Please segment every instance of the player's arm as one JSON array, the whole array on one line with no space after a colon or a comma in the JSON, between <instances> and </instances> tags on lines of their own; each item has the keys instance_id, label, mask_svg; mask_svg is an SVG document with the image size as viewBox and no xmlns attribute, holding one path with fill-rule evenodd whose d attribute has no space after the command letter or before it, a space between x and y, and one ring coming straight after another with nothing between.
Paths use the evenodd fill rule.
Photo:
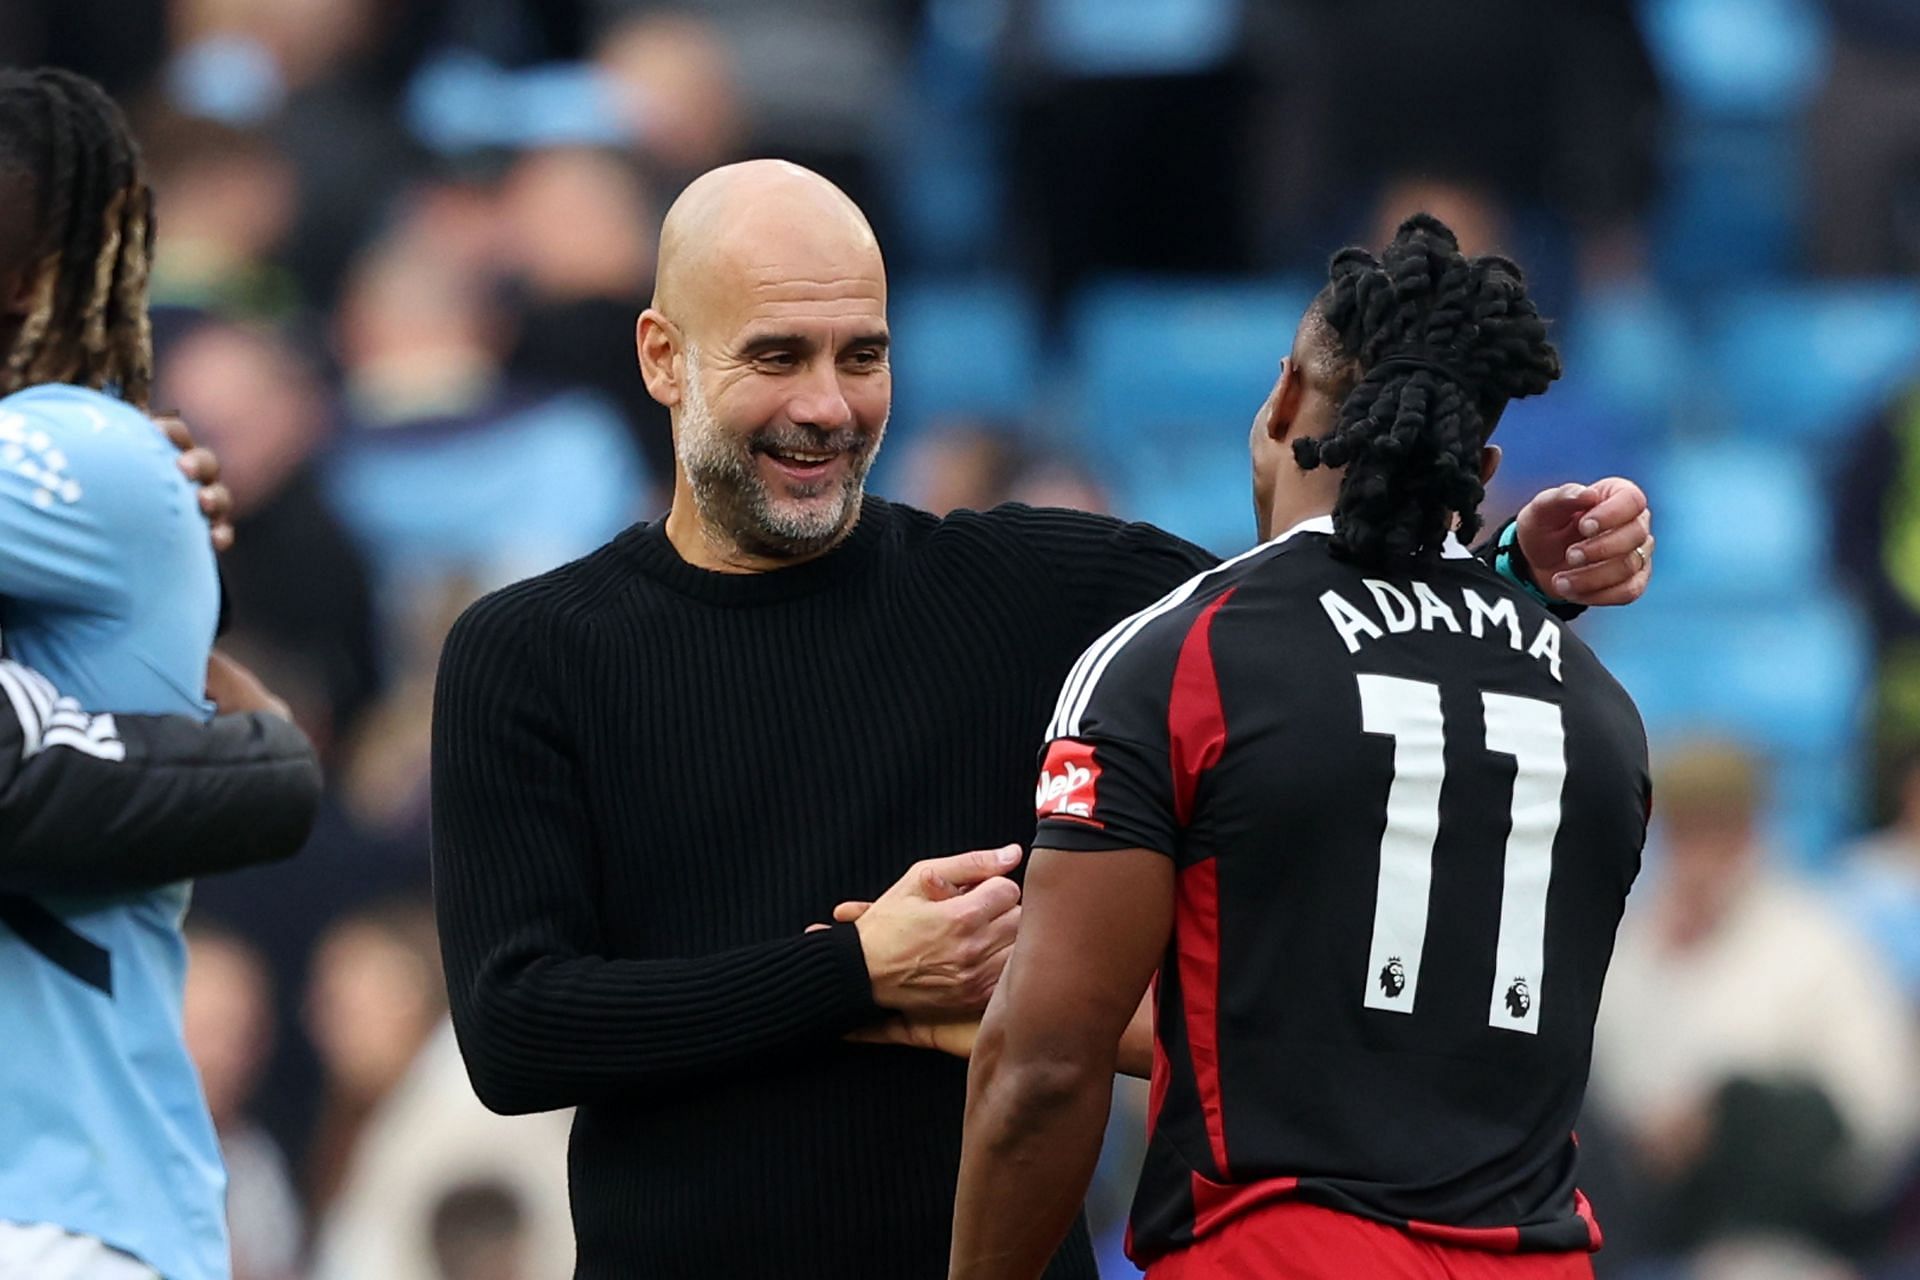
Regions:
<instances>
[{"instance_id":1,"label":"player's arm","mask_svg":"<svg viewBox=\"0 0 1920 1280\"><path fill-rule=\"evenodd\" d=\"M1040 1276L1079 1212L1099 1154L1123 1033L1140 1010L1143 995L1164 954L1172 925L1174 867L1165 854L1137 848L1102 852L1036 851L1026 883L1026 919L1005 973L981 1026L970 1069L963 1152L955 1210L951 1276L961 1280L1020 1280Z\"/></svg>"},{"instance_id":2,"label":"player's arm","mask_svg":"<svg viewBox=\"0 0 1920 1280\"><path fill-rule=\"evenodd\" d=\"M1580 607L1630 604L1642 597L1650 580L1654 540L1651 530L1651 514L1644 491L1630 480L1611 476L1588 486L1569 484L1541 492L1524 507L1513 522L1496 530L1480 549L1480 555L1517 580L1531 585L1548 599L1575 608L1556 612L1577 613Z\"/></svg>"},{"instance_id":3,"label":"player's arm","mask_svg":"<svg viewBox=\"0 0 1920 1280\"><path fill-rule=\"evenodd\" d=\"M309 742L284 716L265 709L222 715L208 723L182 716L90 715L27 667L0 660L0 892L93 894L128 892L272 861L295 853L308 835L322 786L319 767Z\"/></svg>"},{"instance_id":4,"label":"player's arm","mask_svg":"<svg viewBox=\"0 0 1920 1280\"><path fill-rule=\"evenodd\" d=\"M899 1010L979 1012L997 980L1018 922L1018 887L1005 878L1018 851L984 850L918 863L856 923L841 923L695 958L613 959L599 926L598 845L584 813L581 772L564 718L524 635L539 624L516 615L511 597L493 597L468 612L450 634L440 666L433 729L433 878L454 1025L477 1093L494 1111L517 1113L566 1107L729 1071L777 1066ZM648 850L628 856L697 856L697 852Z\"/></svg>"}]
</instances>

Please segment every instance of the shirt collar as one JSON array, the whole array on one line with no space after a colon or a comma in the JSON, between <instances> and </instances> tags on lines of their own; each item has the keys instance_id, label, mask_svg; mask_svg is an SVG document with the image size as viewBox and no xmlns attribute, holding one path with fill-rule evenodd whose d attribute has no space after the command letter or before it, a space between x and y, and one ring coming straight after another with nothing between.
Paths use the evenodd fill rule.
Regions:
<instances>
[{"instance_id":1,"label":"shirt collar","mask_svg":"<svg viewBox=\"0 0 1920 1280\"><path fill-rule=\"evenodd\" d=\"M1335 532L1332 514L1322 514L1302 521L1269 541L1268 545L1278 545L1298 535L1311 533L1330 535ZM1472 552L1462 544L1454 533L1450 532L1445 537L1442 548L1442 558L1448 560L1473 559Z\"/></svg>"}]
</instances>

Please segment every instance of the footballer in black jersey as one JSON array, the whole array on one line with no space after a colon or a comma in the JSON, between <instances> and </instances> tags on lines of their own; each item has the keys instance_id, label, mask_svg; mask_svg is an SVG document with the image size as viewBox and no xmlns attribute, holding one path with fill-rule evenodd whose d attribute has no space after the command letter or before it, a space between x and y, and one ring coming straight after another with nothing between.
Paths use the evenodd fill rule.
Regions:
<instances>
[{"instance_id":1,"label":"footballer in black jersey","mask_svg":"<svg viewBox=\"0 0 1920 1280\"><path fill-rule=\"evenodd\" d=\"M1129 1229L1129 1252L1153 1277L1588 1276L1601 1233L1576 1184L1575 1120L1585 1092L1597 1006L1624 902L1638 869L1650 805L1646 738L1634 703L1589 649L1541 600L1464 550L1499 453L1486 440L1508 399L1544 391L1560 367L1516 266L1502 258L1465 259L1445 226L1418 215L1378 260L1357 249L1339 255L1252 430L1256 507L1265 541L1112 628L1071 670L1046 736L1022 932L974 1049L952 1273L973 1280L1034 1277L1074 1216L1093 1170L1122 1033L1151 982L1153 1011L1149 1147Z\"/></svg>"}]
</instances>

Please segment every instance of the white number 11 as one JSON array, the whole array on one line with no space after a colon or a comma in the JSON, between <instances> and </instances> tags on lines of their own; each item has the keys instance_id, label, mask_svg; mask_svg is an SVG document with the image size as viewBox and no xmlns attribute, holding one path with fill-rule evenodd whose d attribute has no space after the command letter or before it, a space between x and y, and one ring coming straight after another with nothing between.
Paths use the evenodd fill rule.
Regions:
<instances>
[{"instance_id":1,"label":"white number 11","mask_svg":"<svg viewBox=\"0 0 1920 1280\"><path fill-rule=\"evenodd\" d=\"M1413 1012L1426 933L1434 847L1438 834L1446 733L1437 684L1374 674L1359 674L1363 729L1394 740L1394 772L1388 795L1365 998L1365 1007L1403 1013ZM1507 694L1484 693L1486 750L1514 757L1517 766L1511 805L1511 827L1505 852L1503 896L1487 1023L1495 1028L1536 1034L1542 994L1547 900L1566 769L1561 711L1552 703Z\"/></svg>"}]
</instances>

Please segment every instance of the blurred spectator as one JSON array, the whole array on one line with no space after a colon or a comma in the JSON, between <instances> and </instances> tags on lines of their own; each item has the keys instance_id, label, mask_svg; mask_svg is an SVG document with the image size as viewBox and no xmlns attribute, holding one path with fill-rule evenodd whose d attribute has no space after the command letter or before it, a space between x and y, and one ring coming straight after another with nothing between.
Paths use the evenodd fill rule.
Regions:
<instances>
[{"instance_id":1,"label":"blurred spectator","mask_svg":"<svg viewBox=\"0 0 1920 1280\"><path fill-rule=\"evenodd\" d=\"M58 65L89 75L123 103L138 97L158 71L166 55L168 0L8 0L0 6L0 66Z\"/></svg>"},{"instance_id":2,"label":"blurred spectator","mask_svg":"<svg viewBox=\"0 0 1920 1280\"><path fill-rule=\"evenodd\" d=\"M1011 0L1001 57L1011 148L1012 234L1023 243L1026 272L1057 300L1094 271L1232 273L1254 266L1260 156L1288 144L1287 134L1260 130L1276 69L1265 58L1266 6L1235 0Z\"/></svg>"},{"instance_id":3,"label":"blurred spectator","mask_svg":"<svg viewBox=\"0 0 1920 1280\"><path fill-rule=\"evenodd\" d=\"M323 1220L346 1183L361 1139L378 1107L401 1082L445 1014L446 999L431 908L422 901L400 900L344 918L328 930L316 948L306 1005L307 1025L326 1072L326 1092L307 1164L308 1203L317 1220Z\"/></svg>"},{"instance_id":4,"label":"blurred spectator","mask_svg":"<svg viewBox=\"0 0 1920 1280\"><path fill-rule=\"evenodd\" d=\"M1867 933L1902 984L1913 1008L1920 1011L1920 749L1920 745L1901 754L1893 773L1897 806L1892 822L1841 852L1836 887L1844 910Z\"/></svg>"},{"instance_id":5,"label":"blurred spectator","mask_svg":"<svg viewBox=\"0 0 1920 1280\"><path fill-rule=\"evenodd\" d=\"M420 167L419 155L401 125L396 103L398 86L381 57L389 19L406 8L367 0L180 0L173 6L174 52L167 74L169 100L180 112L264 128L297 177L296 225L283 256L307 298L328 304L354 251Z\"/></svg>"},{"instance_id":6,"label":"blurred spectator","mask_svg":"<svg viewBox=\"0 0 1920 1280\"><path fill-rule=\"evenodd\" d=\"M1761 1236L1743 1241L1723 1243L1709 1248L1693 1259L1687 1280L1856 1280L1861 1273L1828 1252L1790 1238Z\"/></svg>"},{"instance_id":7,"label":"blurred spectator","mask_svg":"<svg viewBox=\"0 0 1920 1280\"><path fill-rule=\"evenodd\" d=\"M1888 1192L1890 1177L1910 1154L1917 1116L1915 1043L1909 1013L1887 968L1816 893L1783 874L1758 843L1758 816L1765 806L1765 787L1755 761L1735 746L1696 743L1667 753L1655 786L1665 848L1650 900L1635 900L1620 931L1597 1030L1592 1083L1594 1104L1628 1135L1651 1211L1646 1243L1663 1252L1686 1252L1720 1238L1763 1232L1783 1233L1844 1247L1858 1244L1859 1219Z\"/></svg>"},{"instance_id":8,"label":"blurred spectator","mask_svg":"<svg viewBox=\"0 0 1920 1280\"><path fill-rule=\"evenodd\" d=\"M159 368L158 400L182 413L200 438L220 454L224 479L234 493L236 541L221 565L234 610L229 644L274 679L330 769L339 765L339 748L377 692L380 681L372 599L362 556L322 497L313 459L327 436L332 411L314 370L283 340L269 331L212 323L193 328L170 346Z\"/></svg>"},{"instance_id":9,"label":"blurred spectator","mask_svg":"<svg viewBox=\"0 0 1920 1280\"><path fill-rule=\"evenodd\" d=\"M567 1150L572 1118L570 1110L504 1118L487 1110L473 1093L450 1023L443 1022L400 1084L367 1124L334 1207L318 1233L311 1280L444 1280L567 1280L573 1272L574 1248L567 1189Z\"/></svg>"},{"instance_id":10,"label":"blurred spectator","mask_svg":"<svg viewBox=\"0 0 1920 1280\"><path fill-rule=\"evenodd\" d=\"M528 382L594 388L621 411L654 477L672 474L673 453L668 414L647 392L638 370L634 333L638 315L650 302L659 215L651 192L632 164L609 152L574 148L536 151L522 158L507 175L500 199L502 257L526 295L518 340L509 359L510 372Z\"/></svg>"},{"instance_id":11,"label":"blurred spectator","mask_svg":"<svg viewBox=\"0 0 1920 1280\"><path fill-rule=\"evenodd\" d=\"M303 1217L283 1152L252 1118L248 1109L266 1063L273 1035L273 988L261 956L236 936L197 922L187 929L189 956L183 1013L184 1031L218 1135L228 1174L228 1214L235 1280L295 1280L303 1242Z\"/></svg>"},{"instance_id":12,"label":"blurred spectator","mask_svg":"<svg viewBox=\"0 0 1920 1280\"><path fill-rule=\"evenodd\" d=\"M713 162L753 155L779 155L818 170L839 184L865 209L878 203L872 162L890 116L917 5L887 0L589 0L602 16L602 38L595 61L622 86L643 151L657 162L673 190Z\"/></svg>"},{"instance_id":13,"label":"blurred spectator","mask_svg":"<svg viewBox=\"0 0 1920 1280\"><path fill-rule=\"evenodd\" d=\"M517 1196L508 1188L496 1183L478 1183L454 1188L441 1199L431 1214L430 1231L439 1280L530 1280L525 1260L525 1213Z\"/></svg>"},{"instance_id":14,"label":"blurred spectator","mask_svg":"<svg viewBox=\"0 0 1920 1280\"><path fill-rule=\"evenodd\" d=\"M343 300L336 329L344 370L345 426L330 466L329 493L373 564L383 598L401 601L450 577L466 577L485 590L553 567L604 543L639 514L646 494L645 473L621 416L598 395L578 388L541 386L508 376L502 362L511 337L508 321L490 287L417 234L392 237L360 261Z\"/></svg>"},{"instance_id":15,"label":"blurred spectator","mask_svg":"<svg viewBox=\"0 0 1920 1280\"><path fill-rule=\"evenodd\" d=\"M1399 225L1410 215L1423 211L1437 217L1455 231L1463 253L1471 257L1491 253L1511 253L1509 213L1494 192L1470 182L1427 176L1403 176L1389 181L1377 197L1364 243L1370 247L1384 246L1392 240Z\"/></svg>"},{"instance_id":16,"label":"blurred spectator","mask_svg":"<svg viewBox=\"0 0 1920 1280\"><path fill-rule=\"evenodd\" d=\"M1920 487L1909 478L1920 475L1920 390L1909 390L1896 397L1852 442L1833 487L1834 544L1841 574L1865 604L1876 642L1876 739L1885 759L1902 759L1920 744ZM1895 808L1895 778L1879 779L1887 813Z\"/></svg>"},{"instance_id":17,"label":"blurred spectator","mask_svg":"<svg viewBox=\"0 0 1920 1280\"><path fill-rule=\"evenodd\" d=\"M1814 264L1825 273L1846 275L1909 274L1920 270L1920 9L1908 0L1826 0L1824 7L1833 29L1831 65L1808 121L1810 228Z\"/></svg>"},{"instance_id":18,"label":"blurred spectator","mask_svg":"<svg viewBox=\"0 0 1920 1280\"><path fill-rule=\"evenodd\" d=\"M1324 209L1348 193L1417 177L1482 187L1510 207L1548 211L1577 235L1583 278L1592 283L1636 273L1643 267L1639 221L1654 194L1662 98L1632 0L1585 0L1543 5L1531 0L1486 0L1469 6L1437 6L1422 0L1303 0L1294 34L1321 54L1298 63L1315 99L1287 127L1323 131L1322 169L1305 184ZM1530 256L1529 275L1547 265Z\"/></svg>"},{"instance_id":19,"label":"blurred spectator","mask_svg":"<svg viewBox=\"0 0 1920 1280\"><path fill-rule=\"evenodd\" d=\"M1073 458L1049 453L1042 453L1032 457L1014 476L1006 491L1006 501L1038 507L1057 507L1100 513L1110 513L1111 509L1107 493L1090 468Z\"/></svg>"},{"instance_id":20,"label":"blurred spectator","mask_svg":"<svg viewBox=\"0 0 1920 1280\"><path fill-rule=\"evenodd\" d=\"M677 184L737 156L747 128L738 72L728 43L703 16L669 11L619 21L605 34L595 52L595 62L612 89L613 103L641 151Z\"/></svg>"},{"instance_id":21,"label":"blurred spectator","mask_svg":"<svg viewBox=\"0 0 1920 1280\"><path fill-rule=\"evenodd\" d=\"M272 258L285 241L295 214L295 175L267 138L258 132L174 113L154 112L141 120L142 145L150 166L158 207L164 210L153 267L152 294L155 307L212 312L229 318L283 321L291 319L300 303L297 281Z\"/></svg>"},{"instance_id":22,"label":"blurred spectator","mask_svg":"<svg viewBox=\"0 0 1920 1280\"><path fill-rule=\"evenodd\" d=\"M1101 512L1110 510L1107 495L1088 467L1067 456L1029 443L1033 432L1012 424L952 418L936 424L906 447L902 471L901 501L942 516L958 509L985 510L1009 502Z\"/></svg>"},{"instance_id":23,"label":"blurred spectator","mask_svg":"<svg viewBox=\"0 0 1920 1280\"><path fill-rule=\"evenodd\" d=\"M940 516L960 509L987 510L1005 500L1005 496L1021 464L1016 428L1009 425L951 419L931 424L929 430L906 446L902 468L901 500Z\"/></svg>"}]
</instances>

